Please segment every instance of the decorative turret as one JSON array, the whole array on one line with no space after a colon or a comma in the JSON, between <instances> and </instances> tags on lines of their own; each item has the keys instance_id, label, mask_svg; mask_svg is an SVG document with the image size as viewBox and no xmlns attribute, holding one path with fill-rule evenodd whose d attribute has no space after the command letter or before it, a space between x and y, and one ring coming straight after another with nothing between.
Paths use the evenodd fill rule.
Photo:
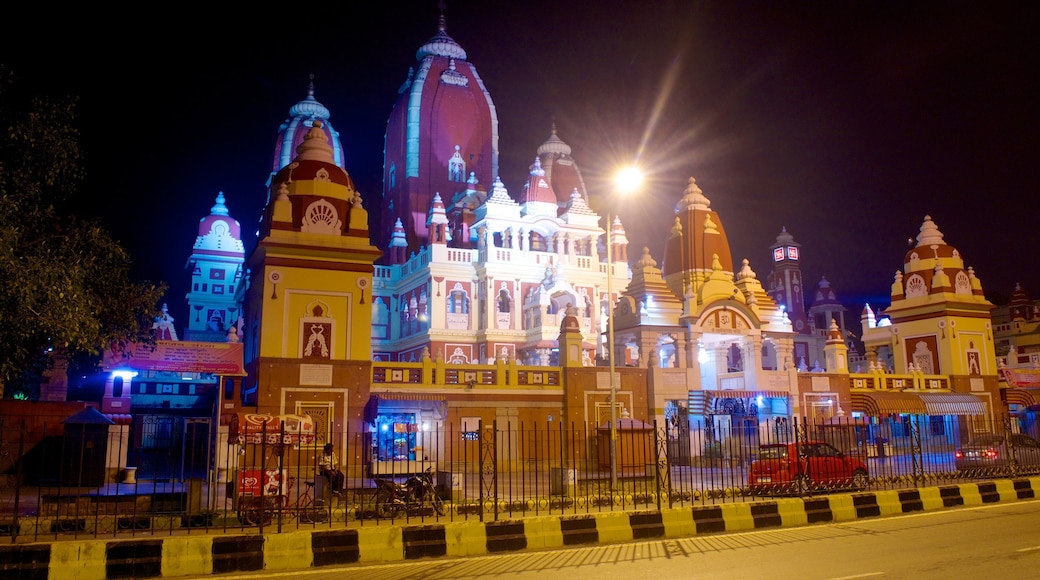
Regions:
<instances>
[{"instance_id":1,"label":"decorative turret","mask_svg":"<svg viewBox=\"0 0 1040 580\"><path fill-rule=\"evenodd\" d=\"M393 235L391 239L389 250L389 264L403 264L407 259L407 243L403 226L399 218L395 224Z\"/></svg>"},{"instance_id":2,"label":"decorative turret","mask_svg":"<svg viewBox=\"0 0 1040 580\"><path fill-rule=\"evenodd\" d=\"M185 340L211 342L221 342L226 340L227 328L234 324L241 311L241 306L236 293L243 274L245 251L239 222L230 217L223 192L219 192L209 214L200 220L196 239L186 267L191 271L191 289L185 297L189 310L189 318L183 334Z\"/></svg>"},{"instance_id":3,"label":"decorative turret","mask_svg":"<svg viewBox=\"0 0 1040 580\"><path fill-rule=\"evenodd\" d=\"M585 200L576 187L571 193L570 199L563 212L560 216L561 221L568 224L590 227L596 227L599 221L599 216L594 213L588 206Z\"/></svg>"},{"instance_id":4,"label":"decorative turret","mask_svg":"<svg viewBox=\"0 0 1040 580\"><path fill-rule=\"evenodd\" d=\"M894 274L893 282L891 286L891 295L893 303L898 300L904 299L903 274L902 272L897 270Z\"/></svg>"},{"instance_id":5,"label":"decorative turret","mask_svg":"<svg viewBox=\"0 0 1040 580\"><path fill-rule=\"evenodd\" d=\"M169 314L167 305L165 302L162 307L162 311L161 315L157 317L152 326L155 339L158 340L177 341L178 339L174 323L174 318Z\"/></svg>"},{"instance_id":6,"label":"decorative turret","mask_svg":"<svg viewBox=\"0 0 1040 580\"><path fill-rule=\"evenodd\" d=\"M537 156L530 168L530 175L521 192L520 201L525 216L542 216L557 217L560 209L555 192L545 176L545 172L542 168L540 160Z\"/></svg>"},{"instance_id":7,"label":"decorative turret","mask_svg":"<svg viewBox=\"0 0 1040 580\"><path fill-rule=\"evenodd\" d=\"M567 307L561 321L560 333L558 339L559 351L559 364L564 367L578 367L591 365L591 358L586 352L584 346L584 338L577 315L577 309L572 305Z\"/></svg>"},{"instance_id":8,"label":"decorative turret","mask_svg":"<svg viewBox=\"0 0 1040 580\"><path fill-rule=\"evenodd\" d=\"M832 319L827 330L827 337L824 349L825 363L826 371L830 373L849 374L848 361L848 347L844 340L843 331L839 326L836 320Z\"/></svg>"},{"instance_id":9,"label":"decorative turret","mask_svg":"<svg viewBox=\"0 0 1040 580\"><path fill-rule=\"evenodd\" d=\"M876 320L874 312L869 305L870 304L865 304L864 308L861 315L861 321L862 327L864 331L869 328L876 328Z\"/></svg>"},{"instance_id":10,"label":"decorative turret","mask_svg":"<svg viewBox=\"0 0 1040 580\"><path fill-rule=\"evenodd\" d=\"M430 232L430 243L434 244L447 245L452 239L448 221L443 203L438 192L434 197L430 211L426 224ZM397 223L401 223L399 219Z\"/></svg>"},{"instance_id":11,"label":"decorative turret","mask_svg":"<svg viewBox=\"0 0 1040 580\"><path fill-rule=\"evenodd\" d=\"M745 303L746 299L733 282L732 274L724 270L718 254L713 254L712 259L712 266L711 271L696 290L696 294L699 303L708 303L718 300L732 300Z\"/></svg>"},{"instance_id":12,"label":"decorative turret","mask_svg":"<svg viewBox=\"0 0 1040 580\"><path fill-rule=\"evenodd\" d=\"M470 172L465 190L456 193L452 200L450 207L446 207L448 221L451 226L451 238L457 240L458 244L462 245L476 235L470 230L476 219L476 210L485 203L488 194L478 181L474 172Z\"/></svg>"},{"instance_id":13,"label":"decorative turret","mask_svg":"<svg viewBox=\"0 0 1040 580\"><path fill-rule=\"evenodd\" d=\"M836 320L841 332L845 335L845 314L847 310L840 302L835 291L824 275L819 282L814 294L814 299L809 309L811 325L814 330L828 328L831 322Z\"/></svg>"},{"instance_id":14,"label":"decorative turret","mask_svg":"<svg viewBox=\"0 0 1040 580\"><path fill-rule=\"evenodd\" d=\"M760 320L767 324L773 320L777 320L777 315L781 313L785 315L781 326L769 328L774 330L788 332L792 329L790 318L786 316L787 312L766 292L754 271L750 266L749 260L745 258L742 262L742 267L736 275L735 285L743 296L747 305Z\"/></svg>"},{"instance_id":15,"label":"decorative turret","mask_svg":"<svg viewBox=\"0 0 1040 580\"><path fill-rule=\"evenodd\" d=\"M628 262L627 252L628 238L619 216L614 216L611 226L611 233L610 240L612 253L611 258L613 262Z\"/></svg>"},{"instance_id":16,"label":"decorative turret","mask_svg":"<svg viewBox=\"0 0 1040 580\"><path fill-rule=\"evenodd\" d=\"M1010 320L1030 321L1034 319L1035 308L1026 292L1022 288L1020 283L1016 283L1008 305Z\"/></svg>"},{"instance_id":17,"label":"decorative turret","mask_svg":"<svg viewBox=\"0 0 1040 580\"><path fill-rule=\"evenodd\" d=\"M644 325L674 325L682 314L682 302L668 287L663 280L656 260L651 256L649 248L644 247L642 257L632 265L632 279L616 307L616 325L622 329Z\"/></svg>"}]
</instances>

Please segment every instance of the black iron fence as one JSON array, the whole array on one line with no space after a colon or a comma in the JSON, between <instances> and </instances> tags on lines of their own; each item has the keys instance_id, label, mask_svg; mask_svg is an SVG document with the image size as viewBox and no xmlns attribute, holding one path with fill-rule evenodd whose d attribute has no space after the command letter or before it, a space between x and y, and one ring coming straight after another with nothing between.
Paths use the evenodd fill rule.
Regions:
<instances>
[{"instance_id":1,"label":"black iron fence","mask_svg":"<svg viewBox=\"0 0 1040 580\"><path fill-rule=\"evenodd\" d=\"M834 418L825 421L715 417L688 422L656 424L620 419L613 427L566 424L485 423L429 429L419 428L408 436L411 447L383 447L371 431L308 436L280 431L238 441L204 424L144 433L135 424L98 427L33 425L10 419L0 422L0 533L14 540L143 533L191 534L225 530L269 532L303 528L377 525L381 523L509 519L537 515L585 514L598 511L660 509L784 496L804 496L841 491L879 490L940 485L976 478L1001 478L1040 473L1040 443L1025 433L1016 417L1003 417L994 423L988 417L907 415L884 419ZM332 442L347 480L343 492L335 495L319 470L322 447ZM402 492L391 500L378 485L402 485L428 473L434 494Z\"/></svg>"}]
</instances>

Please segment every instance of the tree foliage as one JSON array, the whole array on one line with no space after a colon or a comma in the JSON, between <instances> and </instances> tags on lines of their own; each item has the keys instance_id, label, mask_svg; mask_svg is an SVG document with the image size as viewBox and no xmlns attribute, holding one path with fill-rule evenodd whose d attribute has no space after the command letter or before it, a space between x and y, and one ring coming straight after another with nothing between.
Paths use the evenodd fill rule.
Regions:
<instances>
[{"instance_id":1,"label":"tree foliage","mask_svg":"<svg viewBox=\"0 0 1040 580\"><path fill-rule=\"evenodd\" d=\"M165 290L165 286L130 280L130 256L97 221L69 213L68 202L81 193L84 171L76 121L77 99L33 96L18 86L11 71L0 63L0 213L0 381L9 397L15 388L21 389L46 367L50 352L59 351L72 358L98 354L109 345L151 340L151 325L159 313L157 306Z\"/></svg>"}]
</instances>

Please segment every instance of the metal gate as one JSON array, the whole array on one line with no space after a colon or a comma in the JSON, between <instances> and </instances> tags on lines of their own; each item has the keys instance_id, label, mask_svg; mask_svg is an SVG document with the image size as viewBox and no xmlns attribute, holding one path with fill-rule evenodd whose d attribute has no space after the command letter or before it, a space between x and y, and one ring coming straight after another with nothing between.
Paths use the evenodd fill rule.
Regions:
<instances>
[{"instance_id":1,"label":"metal gate","mask_svg":"<svg viewBox=\"0 0 1040 580\"><path fill-rule=\"evenodd\" d=\"M130 448L128 454L128 465L137 466L137 479L165 482L182 481L193 478L206 478L211 456L211 420L207 418L195 418L170 415L152 415L136 415L132 420Z\"/></svg>"}]
</instances>

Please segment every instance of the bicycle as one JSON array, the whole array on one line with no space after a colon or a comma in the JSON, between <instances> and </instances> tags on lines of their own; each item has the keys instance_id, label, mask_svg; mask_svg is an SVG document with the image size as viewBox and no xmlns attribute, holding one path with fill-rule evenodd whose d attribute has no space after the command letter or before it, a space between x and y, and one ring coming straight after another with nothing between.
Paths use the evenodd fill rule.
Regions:
<instances>
[{"instance_id":1,"label":"bicycle","mask_svg":"<svg viewBox=\"0 0 1040 580\"><path fill-rule=\"evenodd\" d=\"M329 519L329 513L322 498L315 498L313 493L314 487L314 481L304 481L305 487L293 503L288 501L297 478L289 477L287 481L287 486L283 493L279 495L277 487L269 488L272 493L261 497L255 496L241 499L240 516L243 522L249 525L267 525L271 523L275 513L284 514L297 518L304 523L323 523Z\"/></svg>"}]
</instances>

